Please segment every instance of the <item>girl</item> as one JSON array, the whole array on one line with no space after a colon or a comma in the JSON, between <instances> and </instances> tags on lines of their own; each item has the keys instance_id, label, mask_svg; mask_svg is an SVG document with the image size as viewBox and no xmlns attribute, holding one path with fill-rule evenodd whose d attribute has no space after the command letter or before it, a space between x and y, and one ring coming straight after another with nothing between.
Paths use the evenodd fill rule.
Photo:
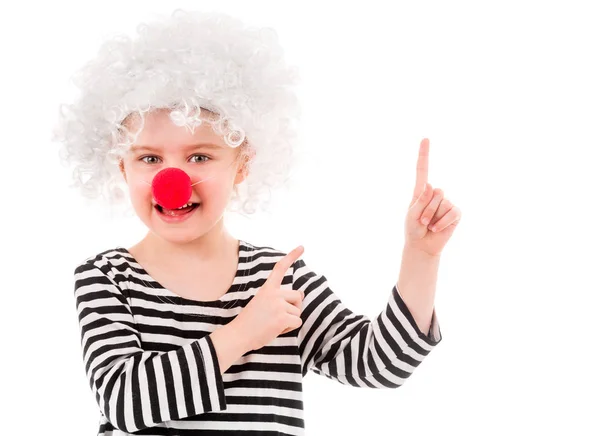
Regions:
<instances>
[{"instance_id":1,"label":"girl","mask_svg":"<svg viewBox=\"0 0 600 436\"><path fill-rule=\"evenodd\" d=\"M104 44L97 58L82 70L76 80L82 92L78 102L64 107L55 137L64 144L62 157L75 165L75 183L88 198L102 197L114 205L128 196L136 214L149 230L146 236L132 247L112 247L83 260L75 269L75 294L85 372L100 410L99 435L242 434L304 435L302 380L309 370L350 386L376 388L399 388L442 338L433 305L436 267L440 252L459 219L457 211L426 183L427 141L423 142L416 194L407 219L407 239L399 281L392 289L387 305L374 322L347 309L329 287L325 276L312 271L301 258L302 245L288 253L268 246L257 246L231 236L222 223L225 209L252 213L270 188L285 181L291 166L294 134L291 124L300 111L290 85L295 84L295 71L284 64L275 33L267 29L245 28L240 21L219 13L201 14L177 10L168 19L139 27L137 39L123 37ZM429 229L437 222L444 230L436 233ZM430 226L418 222L428 216Z\"/></svg>"}]
</instances>

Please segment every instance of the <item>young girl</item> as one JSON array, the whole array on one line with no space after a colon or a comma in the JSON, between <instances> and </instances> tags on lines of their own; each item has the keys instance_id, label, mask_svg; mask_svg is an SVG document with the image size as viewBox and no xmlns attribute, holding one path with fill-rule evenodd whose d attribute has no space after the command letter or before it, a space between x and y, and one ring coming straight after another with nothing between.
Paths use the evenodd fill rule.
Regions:
<instances>
[{"instance_id":1,"label":"young girl","mask_svg":"<svg viewBox=\"0 0 600 436\"><path fill-rule=\"evenodd\" d=\"M63 144L64 159L75 164L75 181L88 198L102 197L113 203L124 198L119 183L126 187L134 211L148 229L147 235L133 247L111 247L82 261L75 269L75 295L85 372L100 409L99 435L238 434L304 435L302 382L309 370L354 387L391 388L400 387L441 339L431 293L428 309L406 290L406 300L399 285L393 285L387 305L373 322L348 310L329 287L325 276L312 271L301 258L302 246L287 253L269 246L257 246L229 235L223 224L223 212L240 205L243 212L253 212L262 195L286 179L292 160L293 131L290 123L299 112L290 86L295 82L295 71L285 66L275 34L268 29L253 29L226 15L177 11L166 20L138 27L138 39L118 38L102 47L97 59L85 66L76 81L83 93L75 104L64 106L56 136ZM420 214L428 204L441 204L424 182L425 190L417 194ZM431 222L450 224L438 214Z\"/></svg>"}]
</instances>

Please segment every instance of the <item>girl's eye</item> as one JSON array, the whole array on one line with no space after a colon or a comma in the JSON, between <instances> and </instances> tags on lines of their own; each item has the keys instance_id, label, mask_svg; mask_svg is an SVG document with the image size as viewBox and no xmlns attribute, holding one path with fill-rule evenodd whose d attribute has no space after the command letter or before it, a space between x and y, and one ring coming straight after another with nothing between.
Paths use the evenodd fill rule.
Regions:
<instances>
[{"instance_id":1,"label":"girl's eye","mask_svg":"<svg viewBox=\"0 0 600 436\"><path fill-rule=\"evenodd\" d=\"M156 158L156 156L145 156L141 158L138 160L148 163L150 162L145 161L145 159L150 158Z\"/></svg>"},{"instance_id":2,"label":"girl's eye","mask_svg":"<svg viewBox=\"0 0 600 436\"><path fill-rule=\"evenodd\" d=\"M207 156L199 154L195 154L197 155L193 155L192 158L195 157L203 157L207 159L205 160L209 160L211 159Z\"/></svg>"},{"instance_id":3,"label":"girl's eye","mask_svg":"<svg viewBox=\"0 0 600 436\"><path fill-rule=\"evenodd\" d=\"M147 163L152 163L154 162L149 162L146 160L144 160L150 158L154 158L158 159L157 156L151 155L147 155L149 156L144 156L139 159L139 160L144 162ZM192 160L195 157L199 157L206 158L206 160L210 160L209 156L198 154L192 156Z\"/></svg>"}]
</instances>

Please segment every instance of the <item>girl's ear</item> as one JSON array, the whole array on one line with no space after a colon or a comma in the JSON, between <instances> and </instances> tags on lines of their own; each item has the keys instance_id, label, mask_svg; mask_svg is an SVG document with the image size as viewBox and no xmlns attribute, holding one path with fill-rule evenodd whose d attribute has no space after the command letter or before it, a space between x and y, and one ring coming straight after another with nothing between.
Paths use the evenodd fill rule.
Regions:
<instances>
[{"instance_id":1,"label":"girl's ear","mask_svg":"<svg viewBox=\"0 0 600 436\"><path fill-rule=\"evenodd\" d=\"M234 183L236 185L240 183L246 178L248 169L247 163L249 158L245 157L247 158L243 158L241 164L239 164L239 166Z\"/></svg>"},{"instance_id":2,"label":"girl's ear","mask_svg":"<svg viewBox=\"0 0 600 436\"><path fill-rule=\"evenodd\" d=\"M256 152L252 149L250 149L250 154L245 154L242 158L238 158L241 162L238 169L234 184L239 184L247 177L249 168L248 167L248 163L254 156Z\"/></svg>"},{"instance_id":3,"label":"girl's ear","mask_svg":"<svg viewBox=\"0 0 600 436\"><path fill-rule=\"evenodd\" d=\"M123 159L119 159L119 168L125 180L126 182L127 180L126 173L124 167L124 163Z\"/></svg>"}]
</instances>

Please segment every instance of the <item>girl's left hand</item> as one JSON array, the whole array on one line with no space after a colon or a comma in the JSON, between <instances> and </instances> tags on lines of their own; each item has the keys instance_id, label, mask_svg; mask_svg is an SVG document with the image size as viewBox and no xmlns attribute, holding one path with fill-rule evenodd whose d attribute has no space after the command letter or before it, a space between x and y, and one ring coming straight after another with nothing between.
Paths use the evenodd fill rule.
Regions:
<instances>
[{"instance_id":1,"label":"girl's left hand","mask_svg":"<svg viewBox=\"0 0 600 436\"><path fill-rule=\"evenodd\" d=\"M454 206L449 200L444 198L442 189L434 188L427 182L428 174L429 140L426 138L421 141L417 167L416 183L412 200L407 215L405 225L405 247L423 252L432 256L440 256L441 252L453 233L461 217L461 213L458 207Z\"/></svg>"}]
</instances>

